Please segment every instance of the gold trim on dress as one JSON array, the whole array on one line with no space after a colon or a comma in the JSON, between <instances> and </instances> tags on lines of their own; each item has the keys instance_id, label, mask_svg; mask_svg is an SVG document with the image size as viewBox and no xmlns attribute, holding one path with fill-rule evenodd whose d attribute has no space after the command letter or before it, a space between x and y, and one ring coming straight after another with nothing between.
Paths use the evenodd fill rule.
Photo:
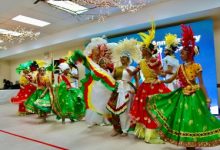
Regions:
<instances>
[{"instance_id":1,"label":"gold trim on dress","mask_svg":"<svg viewBox=\"0 0 220 150\"><path fill-rule=\"evenodd\" d=\"M195 93L196 90L200 89L200 86L197 84L192 84L188 78L186 73L185 70L184 66L183 65L179 66L181 67L183 74L186 80L189 85L188 85L185 87L183 87L183 93L186 95L193 95L191 94Z\"/></svg>"}]
</instances>

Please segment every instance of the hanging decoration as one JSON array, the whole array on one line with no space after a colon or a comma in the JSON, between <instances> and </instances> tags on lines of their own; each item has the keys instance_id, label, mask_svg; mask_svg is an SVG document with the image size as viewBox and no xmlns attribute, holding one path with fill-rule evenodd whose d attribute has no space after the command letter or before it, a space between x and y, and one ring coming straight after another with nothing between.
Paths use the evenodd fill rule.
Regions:
<instances>
[{"instance_id":1,"label":"hanging decoration","mask_svg":"<svg viewBox=\"0 0 220 150\"><path fill-rule=\"evenodd\" d=\"M13 44L17 43L19 44L23 42L23 41L30 40L37 40L38 36L39 38L40 32L35 32L32 30L27 30L26 28L18 26L14 29L10 30L6 30L2 29L2 31L0 33L0 41L2 41L1 44L0 49L7 49L7 46L5 45L10 44L10 45Z\"/></svg>"},{"instance_id":2,"label":"hanging decoration","mask_svg":"<svg viewBox=\"0 0 220 150\"><path fill-rule=\"evenodd\" d=\"M80 17L83 16L90 20L94 20L97 19L100 23L100 21L104 21L105 18L109 16L112 12L119 12L117 11L126 12L136 12L147 5L151 4L154 1L152 0L37 0L33 3L36 4L39 2L44 2L55 8L56 8L71 14L74 16ZM74 4L81 6L85 8L86 9L75 10L73 8L72 10L70 5L74 5L76 5ZM70 6L65 7L66 4L67 4ZM60 5L58 4L60 1ZM114 10L114 11L111 10L115 9ZM62 2L62 6L61 4Z\"/></svg>"}]
</instances>

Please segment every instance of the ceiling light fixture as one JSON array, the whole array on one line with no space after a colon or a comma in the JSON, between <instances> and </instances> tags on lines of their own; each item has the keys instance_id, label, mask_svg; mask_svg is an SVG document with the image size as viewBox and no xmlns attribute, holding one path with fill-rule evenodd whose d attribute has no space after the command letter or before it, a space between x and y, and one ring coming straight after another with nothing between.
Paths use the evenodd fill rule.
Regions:
<instances>
[{"instance_id":1,"label":"ceiling light fixture","mask_svg":"<svg viewBox=\"0 0 220 150\"><path fill-rule=\"evenodd\" d=\"M48 22L33 18L21 15L19 15L13 18L12 19L12 20L24 23L33 25L37 26L42 27L49 25L51 23Z\"/></svg>"},{"instance_id":2,"label":"ceiling light fixture","mask_svg":"<svg viewBox=\"0 0 220 150\"><path fill-rule=\"evenodd\" d=\"M88 11L88 8L85 7L75 3L71 1L66 0L64 1L48 0L46 2L51 5L57 8L68 12L74 14L80 14L85 12Z\"/></svg>"}]
</instances>

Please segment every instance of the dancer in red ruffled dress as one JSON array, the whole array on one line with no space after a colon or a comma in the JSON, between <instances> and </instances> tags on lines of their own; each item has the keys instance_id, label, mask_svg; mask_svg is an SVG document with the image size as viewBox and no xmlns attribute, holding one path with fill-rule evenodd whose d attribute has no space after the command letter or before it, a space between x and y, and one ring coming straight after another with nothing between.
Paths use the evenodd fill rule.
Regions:
<instances>
[{"instance_id":1,"label":"dancer in red ruffled dress","mask_svg":"<svg viewBox=\"0 0 220 150\"><path fill-rule=\"evenodd\" d=\"M134 134L139 138L141 138L145 140L145 142L150 143L164 143L159 137L158 133L157 132L157 125L147 112L146 109L146 98L149 96L156 94L163 93L167 93L171 91L164 85L166 84L157 84L156 81L158 80L158 76L161 75L165 75L163 72L160 60L152 56L157 53L157 50L155 46L150 42L154 39L155 29L153 25L152 28L148 35L144 33L142 33L138 34L142 37L143 41L142 47L141 47L143 59L140 61L139 65L134 72L130 73L135 74L140 71L143 73L144 78L145 78L143 83L138 88L131 107L130 113L132 121L136 124L135 131L134 129Z\"/></svg>"},{"instance_id":2,"label":"dancer in red ruffled dress","mask_svg":"<svg viewBox=\"0 0 220 150\"><path fill-rule=\"evenodd\" d=\"M19 82L20 84L20 89L17 95L17 96L11 98L11 102L17 104L19 104L18 113L20 115L24 115L26 114L26 110L24 104L24 103L27 99L36 89L36 88L32 83L32 79L33 79L31 74L30 73L30 67L32 63L32 61L29 61L22 64L21 63L17 69L16 67L16 72L20 74L22 70L22 76L21 74Z\"/></svg>"}]
</instances>

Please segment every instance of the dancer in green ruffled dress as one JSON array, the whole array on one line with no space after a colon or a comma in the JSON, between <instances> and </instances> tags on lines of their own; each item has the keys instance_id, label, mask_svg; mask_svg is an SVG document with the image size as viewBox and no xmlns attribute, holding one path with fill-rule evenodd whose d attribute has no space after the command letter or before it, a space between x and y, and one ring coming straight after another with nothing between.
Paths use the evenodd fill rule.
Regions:
<instances>
[{"instance_id":1,"label":"dancer in green ruffled dress","mask_svg":"<svg viewBox=\"0 0 220 150\"><path fill-rule=\"evenodd\" d=\"M193 57L198 53L198 49L195 45L195 40L193 37L193 33L191 28L182 24L183 37L182 41L183 47L181 51L181 58L185 63L180 66L177 72L174 76L169 79L162 81L158 81L158 83L165 82L163 83L168 83L172 82L176 77L180 82L181 88L167 94L161 94L155 95L149 98L147 108L148 112L155 118L160 126L160 135L164 140L176 145L185 146L187 150L195 150L195 147L206 147L215 146L220 144L220 121L214 116L210 112L209 107L206 107L210 105L210 100L203 84L202 73L202 69L201 65L194 62ZM196 83L196 77L199 80L199 84Z\"/></svg>"},{"instance_id":2,"label":"dancer in green ruffled dress","mask_svg":"<svg viewBox=\"0 0 220 150\"><path fill-rule=\"evenodd\" d=\"M37 89L28 99L25 103L26 110L29 112L34 113L39 113L41 117L43 117L44 122L46 121L47 113L50 113L51 111L51 102L53 99L53 95L52 88L49 77L50 76L46 75L46 71L45 67L40 66L40 67L38 70L38 74L36 75L36 79L35 81L37 85Z\"/></svg>"},{"instance_id":3,"label":"dancer in green ruffled dress","mask_svg":"<svg viewBox=\"0 0 220 150\"><path fill-rule=\"evenodd\" d=\"M83 98L83 94L81 90L77 88L72 88L71 86L69 73L70 69L69 65L66 63L62 63L58 66L61 70L62 72L63 73L58 76L58 82L60 84L56 86L54 90L55 98L52 104L52 108L56 115L57 115L57 119L61 119L62 117L62 122L64 125L65 121L65 118L69 118L72 122L75 120L79 120L84 117L86 109L85 107L85 103Z\"/></svg>"}]
</instances>

